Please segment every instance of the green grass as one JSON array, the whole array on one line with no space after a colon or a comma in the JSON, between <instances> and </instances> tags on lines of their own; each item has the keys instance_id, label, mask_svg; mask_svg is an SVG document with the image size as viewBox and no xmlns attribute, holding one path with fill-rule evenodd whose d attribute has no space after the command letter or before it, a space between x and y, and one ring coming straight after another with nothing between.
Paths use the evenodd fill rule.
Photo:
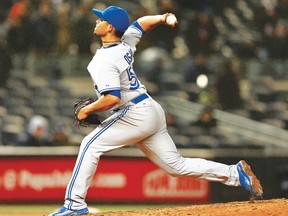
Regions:
<instances>
[{"instance_id":1,"label":"green grass","mask_svg":"<svg viewBox=\"0 0 288 216\"><path fill-rule=\"evenodd\" d=\"M21 216L19 215L26 216L40 216L47 215L52 211L57 208L57 206L47 205L32 205L29 204L25 205L0 205L0 215L3 216Z\"/></svg>"},{"instance_id":2,"label":"green grass","mask_svg":"<svg viewBox=\"0 0 288 216\"><path fill-rule=\"evenodd\" d=\"M46 216L50 213L62 206L59 205L35 205L31 204L15 205L7 205L1 204L0 207L0 216ZM179 205L174 205L168 204L166 205L162 204L156 205L148 204L138 205L129 204L131 205L121 204L112 204L106 205L101 204L97 205L89 205L90 212L93 213L94 210L98 210L98 212L119 211L138 210L143 209L160 208L176 206L181 206Z\"/></svg>"}]
</instances>

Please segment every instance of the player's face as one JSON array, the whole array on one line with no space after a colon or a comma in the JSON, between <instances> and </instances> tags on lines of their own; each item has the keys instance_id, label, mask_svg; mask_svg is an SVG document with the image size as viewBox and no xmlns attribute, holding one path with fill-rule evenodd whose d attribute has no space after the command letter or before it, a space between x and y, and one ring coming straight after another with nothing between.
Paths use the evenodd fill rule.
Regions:
<instances>
[{"instance_id":1,"label":"player's face","mask_svg":"<svg viewBox=\"0 0 288 216\"><path fill-rule=\"evenodd\" d=\"M106 21L101 19L97 19L96 21L96 25L94 29L94 34L100 36L105 36L108 32L108 28L110 24Z\"/></svg>"}]
</instances>

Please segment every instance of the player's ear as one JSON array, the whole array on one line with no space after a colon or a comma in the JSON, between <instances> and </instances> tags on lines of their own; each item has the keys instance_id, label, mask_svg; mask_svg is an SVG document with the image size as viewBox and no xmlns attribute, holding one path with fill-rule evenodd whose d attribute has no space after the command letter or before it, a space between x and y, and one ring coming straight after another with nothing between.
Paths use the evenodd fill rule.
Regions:
<instances>
[{"instance_id":1,"label":"player's ear","mask_svg":"<svg viewBox=\"0 0 288 216\"><path fill-rule=\"evenodd\" d=\"M111 32L116 30L113 26L112 24L108 23L107 28L108 32Z\"/></svg>"}]
</instances>

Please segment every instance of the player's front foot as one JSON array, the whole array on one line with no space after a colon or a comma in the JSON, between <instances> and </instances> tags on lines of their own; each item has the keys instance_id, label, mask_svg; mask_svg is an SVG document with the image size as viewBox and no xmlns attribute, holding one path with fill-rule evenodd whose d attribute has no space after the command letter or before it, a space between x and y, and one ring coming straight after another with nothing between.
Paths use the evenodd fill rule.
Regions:
<instances>
[{"instance_id":1,"label":"player's front foot","mask_svg":"<svg viewBox=\"0 0 288 216\"><path fill-rule=\"evenodd\" d=\"M88 208L87 207L82 209L76 210L72 210L67 208L63 206L64 207L62 207L58 210L55 212L48 215L51 216L64 216L77 215L81 215L88 214L89 212Z\"/></svg>"},{"instance_id":2,"label":"player's front foot","mask_svg":"<svg viewBox=\"0 0 288 216\"><path fill-rule=\"evenodd\" d=\"M260 182L252 171L249 165L243 160L241 160L237 165L237 169L241 186L251 193L252 197L250 198L255 199L257 199L262 198L263 194L262 186L261 186Z\"/></svg>"}]
</instances>

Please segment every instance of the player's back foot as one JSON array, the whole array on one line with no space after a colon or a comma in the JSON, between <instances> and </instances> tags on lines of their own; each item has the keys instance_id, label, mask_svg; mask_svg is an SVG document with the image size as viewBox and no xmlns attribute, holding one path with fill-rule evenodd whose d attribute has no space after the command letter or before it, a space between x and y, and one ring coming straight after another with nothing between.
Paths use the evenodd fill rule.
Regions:
<instances>
[{"instance_id":1,"label":"player's back foot","mask_svg":"<svg viewBox=\"0 0 288 216\"><path fill-rule=\"evenodd\" d=\"M89 212L88 208L85 208L77 210L72 210L67 208L63 206L64 207L62 207L58 210L55 212L48 215L51 216L63 216L78 215L84 215L89 213Z\"/></svg>"},{"instance_id":2,"label":"player's back foot","mask_svg":"<svg viewBox=\"0 0 288 216\"><path fill-rule=\"evenodd\" d=\"M251 199L261 199L263 195L263 191L260 182L252 171L249 165L243 160L241 160L237 165L237 169L241 186L251 193Z\"/></svg>"}]
</instances>

